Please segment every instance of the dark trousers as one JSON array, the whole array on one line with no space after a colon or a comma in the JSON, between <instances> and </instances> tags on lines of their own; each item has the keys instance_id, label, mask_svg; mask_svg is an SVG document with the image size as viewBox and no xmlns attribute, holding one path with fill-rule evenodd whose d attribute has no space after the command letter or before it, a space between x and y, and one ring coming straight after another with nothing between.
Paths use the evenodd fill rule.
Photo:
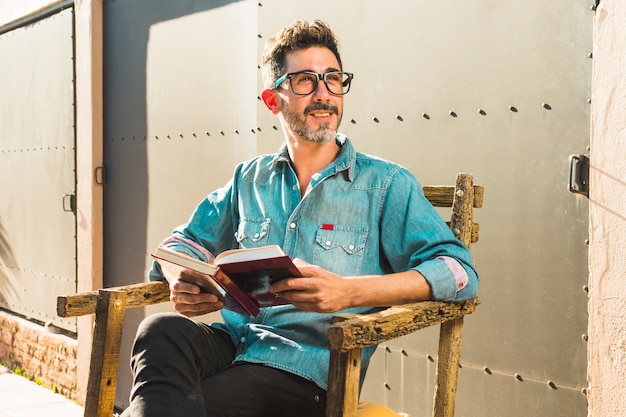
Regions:
<instances>
[{"instance_id":1,"label":"dark trousers","mask_svg":"<svg viewBox=\"0 0 626 417\"><path fill-rule=\"evenodd\" d=\"M195 321L178 314L167 313L151 315L140 324L133 348L131 362L134 379L129 408L123 412L122 417L165 417L173 416L196 417L279 417L283 416L324 417L327 393L312 382L290 373L258 364L246 363L232 364L235 354L235 347L229 335L206 324Z\"/></svg>"}]
</instances>

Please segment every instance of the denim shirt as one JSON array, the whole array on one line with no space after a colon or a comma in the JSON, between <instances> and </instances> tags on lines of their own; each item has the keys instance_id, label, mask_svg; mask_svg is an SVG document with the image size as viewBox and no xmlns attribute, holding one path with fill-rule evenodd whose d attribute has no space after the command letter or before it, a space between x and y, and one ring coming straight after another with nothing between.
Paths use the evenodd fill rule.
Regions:
<instances>
[{"instance_id":1,"label":"denim shirt","mask_svg":"<svg viewBox=\"0 0 626 417\"><path fill-rule=\"evenodd\" d=\"M431 287L434 300L457 301L473 298L477 293L478 279L470 252L455 237L438 213L425 198L420 184L408 170L394 163L356 152L348 138L340 134L336 139L342 150L333 162L313 176L303 198L285 146L277 154L259 156L236 167L233 177L226 186L213 192L200 203L187 223L175 229L167 244L171 248L204 260L227 249L255 247L274 244L279 245L291 258L299 258L342 276L385 274L415 269L425 277ZM288 371L313 381L323 389L327 389L329 354L327 335L333 314L324 314L302 311L290 305L262 309L256 318L244 316L227 309L222 310L223 323L213 325L230 333L237 348L236 360L258 363ZM362 378L375 348L363 349ZM343 312L370 313L383 308L353 308ZM151 272L151 279L162 279L157 265ZM459 269L464 278L459 280Z\"/></svg>"}]
</instances>

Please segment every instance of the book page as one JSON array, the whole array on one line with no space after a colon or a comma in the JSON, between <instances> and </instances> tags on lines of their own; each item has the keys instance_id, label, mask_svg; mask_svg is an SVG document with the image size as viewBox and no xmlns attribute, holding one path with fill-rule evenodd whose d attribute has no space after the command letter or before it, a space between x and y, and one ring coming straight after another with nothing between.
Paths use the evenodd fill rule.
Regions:
<instances>
[{"instance_id":1,"label":"book page","mask_svg":"<svg viewBox=\"0 0 626 417\"><path fill-rule=\"evenodd\" d=\"M216 257L214 261L216 265L227 263L232 263L263 259L270 259L285 256L285 255L281 248L277 245L272 245L256 248L238 249L230 250L223 252Z\"/></svg>"}]
</instances>

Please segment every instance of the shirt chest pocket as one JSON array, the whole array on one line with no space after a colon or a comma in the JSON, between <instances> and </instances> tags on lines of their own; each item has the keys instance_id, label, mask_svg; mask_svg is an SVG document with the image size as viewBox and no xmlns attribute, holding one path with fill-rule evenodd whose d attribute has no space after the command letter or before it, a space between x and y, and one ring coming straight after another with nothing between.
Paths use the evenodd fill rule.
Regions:
<instances>
[{"instance_id":1,"label":"shirt chest pocket","mask_svg":"<svg viewBox=\"0 0 626 417\"><path fill-rule=\"evenodd\" d=\"M360 228L337 226L335 225L330 228L323 227L317 231L313 256L313 263L319 265L328 270L341 275L357 275L361 274L365 249L365 245L367 240L368 230Z\"/></svg>"},{"instance_id":2,"label":"shirt chest pocket","mask_svg":"<svg viewBox=\"0 0 626 417\"><path fill-rule=\"evenodd\" d=\"M235 237L241 248L247 248L258 247L267 245L270 226L270 219L266 218L261 218L259 219L243 219L240 223Z\"/></svg>"}]
</instances>

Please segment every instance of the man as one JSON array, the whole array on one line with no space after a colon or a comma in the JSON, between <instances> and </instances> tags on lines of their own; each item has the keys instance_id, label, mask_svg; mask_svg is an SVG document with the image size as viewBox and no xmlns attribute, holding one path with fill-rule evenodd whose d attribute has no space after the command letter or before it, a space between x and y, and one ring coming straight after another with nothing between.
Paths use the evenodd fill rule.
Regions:
<instances>
[{"instance_id":1,"label":"man","mask_svg":"<svg viewBox=\"0 0 626 417\"><path fill-rule=\"evenodd\" d=\"M131 362L134 375L131 404L123 416L324 416L329 356L326 334L334 311L348 310L363 313L378 311L381 307L425 300L462 300L474 297L479 284L470 254L424 197L419 182L405 169L396 164L356 152L348 138L336 132L342 119L344 95L349 91L353 75L343 71L336 38L326 23L295 22L269 40L263 55L264 103L279 119L286 142L277 154L260 156L237 166L231 181L201 202L186 224L176 229L162 244L209 262L215 254L235 247L257 247L276 243L293 259L305 278L289 278L274 284L270 290L292 304L264 309L253 319L223 307L229 301L179 280L170 283L171 299L176 312L150 316L139 327ZM187 318L222 309L223 322L209 326ZM157 265L151 272L152 279L163 279ZM368 348L363 355L365 368L374 349Z\"/></svg>"}]
</instances>

